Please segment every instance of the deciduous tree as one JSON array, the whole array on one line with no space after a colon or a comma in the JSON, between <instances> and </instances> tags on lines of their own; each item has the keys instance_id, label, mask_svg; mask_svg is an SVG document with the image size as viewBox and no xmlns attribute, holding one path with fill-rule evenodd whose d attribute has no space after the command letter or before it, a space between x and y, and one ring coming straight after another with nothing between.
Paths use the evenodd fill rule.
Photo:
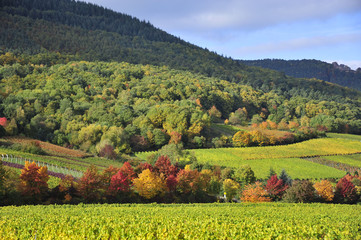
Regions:
<instances>
[{"instance_id":1,"label":"deciduous tree","mask_svg":"<svg viewBox=\"0 0 361 240\"><path fill-rule=\"evenodd\" d=\"M156 173L152 172L148 169L146 169L133 181L134 185L134 189L138 192L139 195L147 199L150 199L158 195L162 195L166 190L167 189L166 182L159 176Z\"/></svg>"},{"instance_id":2,"label":"deciduous tree","mask_svg":"<svg viewBox=\"0 0 361 240\"><path fill-rule=\"evenodd\" d=\"M49 180L49 176L47 172L47 167L45 166L41 167L39 166L34 162L31 163L27 161L26 160L24 168L21 171L20 180L21 178L21 186L22 194L26 196L33 197L38 200L40 200L40 199L44 193L48 190L48 186L47 181Z\"/></svg>"},{"instance_id":3,"label":"deciduous tree","mask_svg":"<svg viewBox=\"0 0 361 240\"><path fill-rule=\"evenodd\" d=\"M255 182L257 183L247 185L243 191L242 192L241 201L248 202L270 202L271 200L270 196L269 198L267 192L263 187L261 182Z\"/></svg>"},{"instance_id":4,"label":"deciduous tree","mask_svg":"<svg viewBox=\"0 0 361 240\"><path fill-rule=\"evenodd\" d=\"M314 187L318 195L321 199L325 201L330 202L333 200L334 196L333 188L331 183L330 182L326 180L321 180L323 181L317 182L314 185Z\"/></svg>"}]
</instances>

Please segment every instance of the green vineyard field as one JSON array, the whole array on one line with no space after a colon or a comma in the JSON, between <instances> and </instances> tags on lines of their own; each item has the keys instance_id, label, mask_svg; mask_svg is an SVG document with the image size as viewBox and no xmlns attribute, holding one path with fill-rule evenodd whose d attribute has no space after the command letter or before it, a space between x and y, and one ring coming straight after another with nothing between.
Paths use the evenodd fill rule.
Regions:
<instances>
[{"instance_id":1,"label":"green vineyard field","mask_svg":"<svg viewBox=\"0 0 361 240\"><path fill-rule=\"evenodd\" d=\"M361 206L356 205L296 204L274 203L254 204L216 204L193 204L165 205L161 204L139 205L121 205L117 204L111 205L88 205L40 206L4 207L0 208L0 239L121 239L361 239L360 214Z\"/></svg>"},{"instance_id":2,"label":"green vineyard field","mask_svg":"<svg viewBox=\"0 0 361 240\"><path fill-rule=\"evenodd\" d=\"M241 148L197 149L191 150L197 158L198 162L237 168L246 164L250 165L258 178L265 178L269 173L269 169L272 168L278 173L284 168L293 178L303 179L312 178L338 178L343 176L347 172L302 159L306 157L312 157L323 156L334 159L344 159L349 162L352 160L354 164L359 164L358 160L361 155L356 153L361 153L361 136L345 134L330 134L329 138L314 139L294 144L277 146L253 147ZM137 153L138 157L145 159L154 152ZM357 158L355 161L353 158Z\"/></svg>"}]
</instances>

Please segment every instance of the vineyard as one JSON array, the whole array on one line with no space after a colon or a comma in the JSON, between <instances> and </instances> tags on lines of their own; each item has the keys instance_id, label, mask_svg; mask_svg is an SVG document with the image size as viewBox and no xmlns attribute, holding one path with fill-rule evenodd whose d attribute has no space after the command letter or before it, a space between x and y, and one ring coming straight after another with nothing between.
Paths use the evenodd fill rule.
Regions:
<instances>
[{"instance_id":1,"label":"vineyard","mask_svg":"<svg viewBox=\"0 0 361 240\"><path fill-rule=\"evenodd\" d=\"M323 165L319 163L306 160L305 158L313 158L321 156L334 161L351 163L354 167L360 167L361 163L360 159L361 157L361 136L345 134L330 134L328 138L314 139L294 144L277 146L254 147L242 148L193 149L192 151L200 163L206 163L229 167L237 168L243 165L248 164L254 170L255 174L258 178L265 178L269 173L269 169L272 168L278 173L284 168L292 177L301 179L312 178L335 178L342 177L347 171L345 168L337 169L332 166ZM144 152L142 153L137 153L136 156L145 159L154 152Z\"/></svg>"},{"instance_id":2,"label":"vineyard","mask_svg":"<svg viewBox=\"0 0 361 240\"><path fill-rule=\"evenodd\" d=\"M361 209L360 205L293 204L277 203L267 203L263 204L223 204L161 205L114 205L38 206L8 207L1 208L0 225L0 238L5 239L256 239L361 239L361 230L360 225L361 217L358 213Z\"/></svg>"}]
</instances>

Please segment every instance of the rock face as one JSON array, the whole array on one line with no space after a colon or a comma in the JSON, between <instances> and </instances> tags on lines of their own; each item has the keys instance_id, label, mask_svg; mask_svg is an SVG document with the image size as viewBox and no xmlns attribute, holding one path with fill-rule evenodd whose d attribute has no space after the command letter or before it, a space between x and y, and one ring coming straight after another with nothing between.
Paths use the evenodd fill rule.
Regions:
<instances>
[{"instance_id":1,"label":"rock face","mask_svg":"<svg viewBox=\"0 0 361 240\"><path fill-rule=\"evenodd\" d=\"M350 67L346 65L342 64L339 65L337 62L333 62L332 64L334 68L338 69L342 71L352 71Z\"/></svg>"}]
</instances>

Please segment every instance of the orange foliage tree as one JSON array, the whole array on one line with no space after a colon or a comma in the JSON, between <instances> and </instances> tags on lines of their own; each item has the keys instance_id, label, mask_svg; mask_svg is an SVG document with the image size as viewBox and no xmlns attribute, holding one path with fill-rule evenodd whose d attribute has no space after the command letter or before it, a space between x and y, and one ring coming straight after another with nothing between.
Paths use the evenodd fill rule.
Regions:
<instances>
[{"instance_id":1,"label":"orange foliage tree","mask_svg":"<svg viewBox=\"0 0 361 240\"><path fill-rule=\"evenodd\" d=\"M41 167L39 166L34 162L31 163L27 161L26 160L24 168L21 171L20 180L21 178L21 186L22 194L26 196L33 197L39 200L40 200L41 196L48 190L48 186L47 181L49 180L49 176L47 172L47 167L45 166Z\"/></svg>"},{"instance_id":2,"label":"orange foliage tree","mask_svg":"<svg viewBox=\"0 0 361 240\"><path fill-rule=\"evenodd\" d=\"M246 186L242 193L241 200L241 201L248 202L270 202L271 200L268 196L268 194L266 190L262 187L262 183L261 182L257 182L253 184L251 184Z\"/></svg>"},{"instance_id":3,"label":"orange foliage tree","mask_svg":"<svg viewBox=\"0 0 361 240\"><path fill-rule=\"evenodd\" d=\"M334 196L333 188L331 183L327 180L323 180L319 182L316 182L314 185L314 187L316 191L319 196L320 197L325 201L330 202L333 200Z\"/></svg>"},{"instance_id":4,"label":"orange foliage tree","mask_svg":"<svg viewBox=\"0 0 361 240\"><path fill-rule=\"evenodd\" d=\"M166 191L167 187L165 181L159 176L156 173L152 172L148 169L146 169L140 174L139 174L138 178L134 179L133 184L134 184L134 188L138 193L141 196L147 199L150 199L158 195L161 195Z\"/></svg>"}]
</instances>

